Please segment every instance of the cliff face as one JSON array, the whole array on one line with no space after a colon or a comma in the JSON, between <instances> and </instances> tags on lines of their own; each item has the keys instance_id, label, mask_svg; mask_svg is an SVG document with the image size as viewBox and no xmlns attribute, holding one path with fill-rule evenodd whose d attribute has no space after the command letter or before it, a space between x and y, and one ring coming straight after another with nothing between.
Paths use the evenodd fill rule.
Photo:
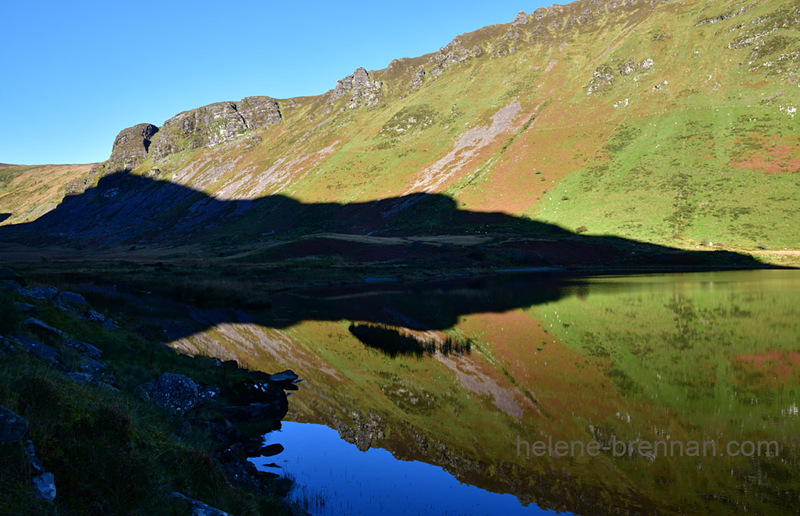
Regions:
<instances>
[{"instance_id":1,"label":"cliff face","mask_svg":"<svg viewBox=\"0 0 800 516\"><path fill-rule=\"evenodd\" d=\"M127 170L131 170L137 166L146 159L151 143L153 136L160 130L153 124L144 123L122 130L115 139L112 149L111 155L105 166L108 173L112 173Z\"/></svg>"},{"instance_id":2,"label":"cliff face","mask_svg":"<svg viewBox=\"0 0 800 516\"><path fill-rule=\"evenodd\" d=\"M165 122L153 144L152 152L155 163L168 156L182 151L212 146L231 141L252 130L281 122L281 114L277 101L268 97L247 97L238 103L230 102L216 103L181 113Z\"/></svg>"},{"instance_id":3,"label":"cliff face","mask_svg":"<svg viewBox=\"0 0 800 516\"><path fill-rule=\"evenodd\" d=\"M139 124L121 131L115 139L110 158L103 166L100 175L104 175L134 169L152 154L154 163L161 161L169 156L183 151L212 146L232 141L248 132L279 123L282 120L278 102L270 97L255 96L245 98L238 102L219 102L181 113L167 120L161 128L149 123Z\"/></svg>"}]
</instances>

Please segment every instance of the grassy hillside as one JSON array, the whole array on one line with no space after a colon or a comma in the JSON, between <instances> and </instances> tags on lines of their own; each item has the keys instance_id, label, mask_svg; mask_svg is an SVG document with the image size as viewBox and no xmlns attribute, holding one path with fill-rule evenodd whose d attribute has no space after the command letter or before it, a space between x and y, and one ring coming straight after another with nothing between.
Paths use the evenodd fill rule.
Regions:
<instances>
[{"instance_id":1,"label":"grassy hillside","mask_svg":"<svg viewBox=\"0 0 800 516\"><path fill-rule=\"evenodd\" d=\"M369 72L369 87L345 91L340 88L321 96L279 100L280 122L211 147L185 146L167 157L148 155L132 174L180 184L221 200L256 199L280 193L302 203L354 203L397 197L416 192L440 193L452 198L459 209L507 214L546 222L591 235L612 235L680 247L718 246L761 252L764 260L795 261L800 239L796 221L800 202L800 136L795 118L800 99L800 5L796 0L636 2L630 5L584 1L538 10L509 24L492 26L461 36L434 54L392 62L387 69ZM59 200L64 190L59 187L33 198L28 195L2 199L14 221L27 220ZM242 209L221 234L231 236L264 220L263 211ZM167 208L164 219L202 211L202 196ZM400 217L413 212L413 203L400 200L387 212ZM62 185L72 177L61 173L47 182Z\"/></svg>"},{"instance_id":2,"label":"grassy hillside","mask_svg":"<svg viewBox=\"0 0 800 516\"><path fill-rule=\"evenodd\" d=\"M23 223L35 219L56 207L65 194L69 183L85 176L91 169L93 165L59 165L25 166L0 164L0 224Z\"/></svg>"}]
</instances>

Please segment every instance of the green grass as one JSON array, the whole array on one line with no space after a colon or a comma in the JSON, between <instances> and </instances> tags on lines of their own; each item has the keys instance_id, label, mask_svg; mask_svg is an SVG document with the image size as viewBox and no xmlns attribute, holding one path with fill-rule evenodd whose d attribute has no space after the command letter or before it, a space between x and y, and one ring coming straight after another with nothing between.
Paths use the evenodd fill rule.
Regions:
<instances>
[{"instance_id":1,"label":"green grass","mask_svg":"<svg viewBox=\"0 0 800 516\"><path fill-rule=\"evenodd\" d=\"M640 240L661 243L684 242L698 244L703 241L753 248L760 242L772 248L798 245L796 221L800 204L800 180L796 174L755 171L735 165L744 151L740 140L752 134L763 135L791 134L789 119L778 118L772 108L733 107L677 111L654 117L631 120L619 125L598 154L598 164L588 166L568 176L547 193L545 201L531 214L541 220L571 228L586 225L590 234L616 234ZM758 118L762 123L752 131L747 130L748 118Z\"/></svg>"},{"instance_id":2,"label":"green grass","mask_svg":"<svg viewBox=\"0 0 800 516\"><path fill-rule=\"evenodd\" d=\"M213 456L218 445L201 425L186 427L184 420L153 404L142 401L137 389L140 384L168 371L186 374L201 383L225 386L245 377L240 372L224 377L212 358L191 358L179 355L124 328L112 331L78 320L75 315L39 303L38 317L63 330L68 338L91 342L103 351L103 362L109 365L120 385L120 390L72 382L61 372L23 353L4 356L0 376L0 404L24 417L30 424L29 438L34 442L37 455L55 477L59 514L178 514L185 510L182 502L173 499L169 493L177 491L234 514L281 514L280 501L273 495L258 496L229 484L221 465ZM47 509L33 497L30 483L33 474L19 445L10 445L0 450L0 514L40 514ZM17 331L20 323L10 295L0 292L0 334Z\"/></svg>"}]
</instances>

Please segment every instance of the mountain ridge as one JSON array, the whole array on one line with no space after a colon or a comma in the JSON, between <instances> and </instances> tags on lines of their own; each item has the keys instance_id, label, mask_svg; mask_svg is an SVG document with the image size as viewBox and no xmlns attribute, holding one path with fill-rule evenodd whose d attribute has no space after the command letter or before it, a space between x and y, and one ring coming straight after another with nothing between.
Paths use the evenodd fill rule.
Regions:
<instances>
[{"instance_id":1,"label":"mountain ridge","mask_svg":"<svg viewBox=\"0 0 800 516\"><path fill-rule=\"evenodd\" d=\"M78 194L96 185L102 176L128 169L133 175L179 184L221 200L252 199L279 194L306 203L356 203L426 192L450 196L458 207L539 220L566 228L685 248L726 246L735 249L795 249L800 243L795 221L800 203L800 139L793 125L800 81L800 5L795 1L738 1L604 2L583 0L519 14L512 21L460 35L438 51L412 58L396 59L381 71L359 68L322 95L287 99L258 98L267 115L264 125L251 128L238 113L235 102L216 103L175 115L146 144L144 135L129 152L123 147L106 162L65 186L64 194ZM191 130L164 131L164 127L182 128L175 120L189 117L196 122ZM240 225L257 224L258 214L243 213ZM25 222L12 208L5 224ZM187 204L181 210L200 210Z\"/></svg>"}]
</instances>

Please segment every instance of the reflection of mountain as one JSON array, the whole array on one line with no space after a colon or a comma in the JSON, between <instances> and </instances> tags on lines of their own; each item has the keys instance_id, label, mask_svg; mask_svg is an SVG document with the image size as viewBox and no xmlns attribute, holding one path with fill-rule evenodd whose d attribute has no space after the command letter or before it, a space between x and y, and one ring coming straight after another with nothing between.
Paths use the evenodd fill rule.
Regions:
<instances>
[{"instance_id":1,"label":"reflection of mountain","mask_svg":"<svg viewBox=\"0 0 800 516\"><path fill-rule=\"evenodd\" d=\"M383 285L378 292L326 292L328 299L302 298L309 311L278 327L264 327L259 315L220 316L200 309L189 313L184 325L195 330L178 333L173 344L178 349L237 359L264 370L291 368L307 380L291 401L291 420L326 424L360 447L385 447L398 458L439 464L460 480L546 507L584 513L645 512L656 506L665 512L716 513L748 509L758 513L790 512L799 499L791 481L800 469L800 460L793 445L800 430L796 410L800 364L796 349L800 302L796 273L766 271L577 281L565 283L510 277L505 295L503 282L486 281L468 288L453 283L405 292ZM660 457L651 461L643 457L518 457L515 439L609 440L611 434L625 440L719 440L778 440L784 448L780 458ZM387 306L395 326L399 317L436 324L407 330L427 337L468 339L473 343L470 354L389 355L362 345L349 330L351 320L377 322Z\"/></svg>"},{"instance_id":2,"label":"reflection of mountain","mask_svg":"<svg viewBox=\"0 0 800 516\"><path fill-rule=\"evenodd\" d=\"M476 266L616 265L634 267L644 265L732 265L744 267L763 266L751 258L729 252L689 252L612 237L580 236L553 225L499 213L473 212L458 208L453 200L443 195L418 193L396 198L349 204L304 204L279 194L252 200L224 201L184 186L125 173L118 173L102 178L96 187L67 198L54 210L29 223L0 228L0 240L51 245L81 249L76 256L85 257L88 250L101 249L134 252L127 257L136 257L136 247L164 247L161 253L150 251L144 256L151 261L191 257L201 259L238 254L241 261L251 263L282 262L315 256L329 265L388 262L404 265L428 265L440 269ZM182 244L195 246L181 254L173 248ZM325 276L325 267L320 265L320 275Z\"/></svg>"}]
</instances>

